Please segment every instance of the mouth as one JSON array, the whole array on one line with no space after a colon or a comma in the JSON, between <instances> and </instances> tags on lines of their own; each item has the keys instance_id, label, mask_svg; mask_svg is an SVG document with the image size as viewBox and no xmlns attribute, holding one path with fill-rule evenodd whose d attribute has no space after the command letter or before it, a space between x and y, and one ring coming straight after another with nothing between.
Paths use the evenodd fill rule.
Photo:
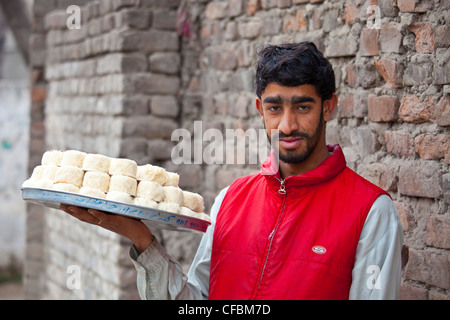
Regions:
<instances>
[{"instance_id":1,"label":"mouth","mask_svg":"<svg viewBox=\"0 0 450 320\"><path fill-rule=\"evenodd\" d=\"M279 146L285 149L294 149L300 146L300 145L304 139L305 138L295 137L291 137L287 138L283 138L279 139Z\"/></svg>"}]
</instances>

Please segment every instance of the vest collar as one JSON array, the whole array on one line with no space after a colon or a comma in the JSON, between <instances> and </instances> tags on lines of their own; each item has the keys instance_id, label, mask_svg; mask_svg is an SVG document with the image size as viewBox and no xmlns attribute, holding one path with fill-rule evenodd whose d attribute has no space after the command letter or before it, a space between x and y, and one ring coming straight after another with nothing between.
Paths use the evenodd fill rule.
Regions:
<instances>
[{"instance_id":1,"label":"vest collar","mask_svg":"<svg viewBox=\"0 0 450 320\"><path fill-rule=\"evenodd\" d=\"M317 167L307 172L297 176L290 176L285 179L285 183L287 183L291 186L305 186L320 183L328 180L339 174L346 166L346 162L345 157L339 145L335 144L336 145L327 145L328 151L330 152L330 156L326 159ZM267 177L279 187L281 178L275 152L272 150L268 157L261 167L261 173Z\"/></svg>"}]
</instances>

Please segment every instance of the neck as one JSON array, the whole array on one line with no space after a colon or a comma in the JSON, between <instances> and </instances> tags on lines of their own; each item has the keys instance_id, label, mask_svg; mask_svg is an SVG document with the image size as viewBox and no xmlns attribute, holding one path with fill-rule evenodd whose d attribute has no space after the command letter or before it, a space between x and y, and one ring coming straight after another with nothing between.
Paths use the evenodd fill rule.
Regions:
<instances>
[{"instance_id":1,"label":"neck","mask_svg":"<svg viewBox=\"0 0 450 320\"><path fill-rule=\"evenodd\" d=\"M290 176L295 176L303 174L318 167L325 159L327 159L330 154L324 141L323 143L317 144L317 146L308 158L302 162L298 163L286 163L280 160L279 166L280 168L280 172L282 179L284 179Z\"/></svg>"}]
</instances>

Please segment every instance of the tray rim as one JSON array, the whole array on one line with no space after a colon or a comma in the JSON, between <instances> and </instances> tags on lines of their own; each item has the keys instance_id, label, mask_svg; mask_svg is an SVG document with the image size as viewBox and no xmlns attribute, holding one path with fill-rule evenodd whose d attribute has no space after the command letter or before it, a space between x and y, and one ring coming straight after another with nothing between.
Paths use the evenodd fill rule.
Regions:
<instances>
[{"instance_id":1,"label":"tray rim","mask_svg":"<svg viewBox=\"0 0 450 320\"><path fill-rule=\"evenodd\" d=\"M109 213L121 215L142 220L146 225L160 229L165 229L179 231L196 231L205 232L212 222L198 218L143 206L93 197L69 192L43 188L25 187L21 187L23 200L45 206L51 208L58 209L61 203L103 211ZM70 200L69 202L63 201L56 201L56 198L62 198L59 200ZM84 200L86 203L82 205ZM39 194L42 196L35 196Z\"/></svg>"}]
</instances>

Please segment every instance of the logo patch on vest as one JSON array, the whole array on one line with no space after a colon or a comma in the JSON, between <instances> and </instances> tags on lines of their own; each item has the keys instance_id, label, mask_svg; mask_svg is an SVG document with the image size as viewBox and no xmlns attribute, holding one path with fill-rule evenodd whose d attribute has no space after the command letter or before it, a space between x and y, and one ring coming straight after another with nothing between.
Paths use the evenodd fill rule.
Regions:
<instances>
[{"instance_id":1,"label":"logo patch on vest","mask_svg":"<svg viewBox=\"0 0 450 320\"><path fill-rule=\"evenodd\" d=\"M313 252L317 254L325 254L326 252L326 251L325 247L321 246L313 246L312 249Z\"/></svg>"}]
</instances>

